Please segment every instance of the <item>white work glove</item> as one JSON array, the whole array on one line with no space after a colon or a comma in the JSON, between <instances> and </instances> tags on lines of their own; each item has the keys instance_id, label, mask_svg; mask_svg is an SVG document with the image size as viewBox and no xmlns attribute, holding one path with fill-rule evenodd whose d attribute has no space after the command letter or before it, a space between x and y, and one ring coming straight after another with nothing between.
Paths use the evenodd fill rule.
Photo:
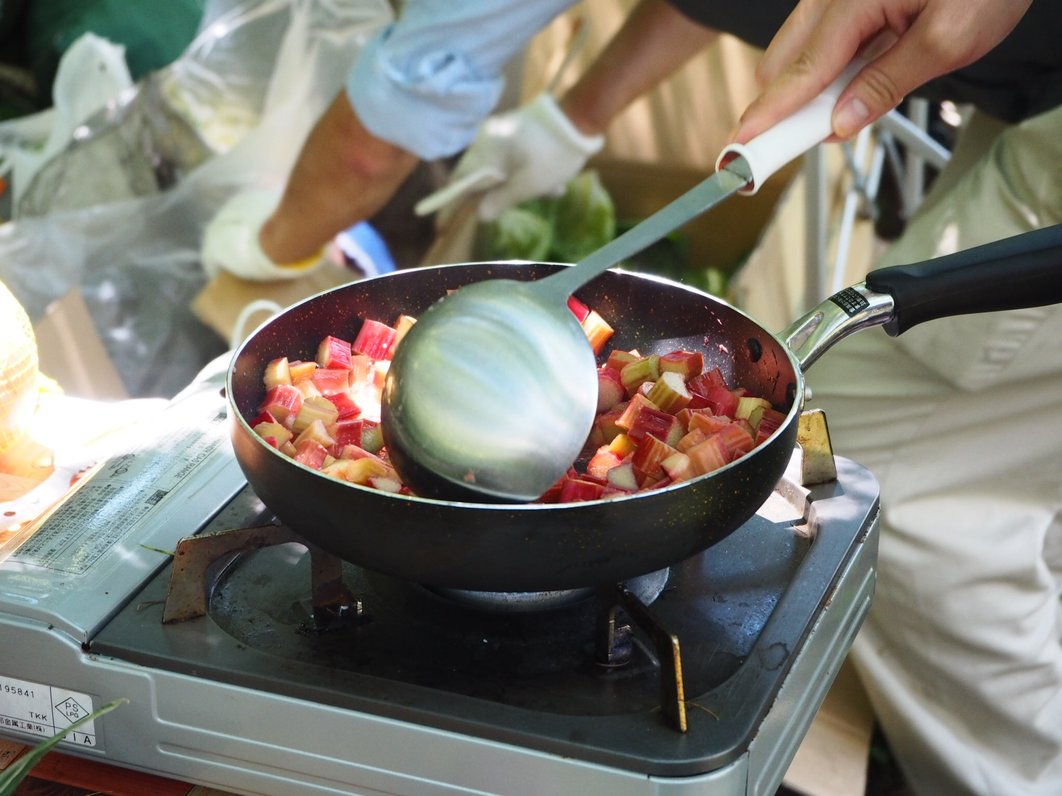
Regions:
<instances>
[{"instance_id":1,"label":"white work glove","mask_svg":"<svg viewBox=\"0 0 1062 796\"><path fill-rule=\"evenodd\" d=\"M308 274L324 261L325 253L323 249L319 254L296 263L281 265L274 263L262 250L259 241L259 233L263 224L279 204L280 196L279 191L255 189L240 193L230 199L210 222L205 232L202 249L202 260L205 271L212 278L223 270L245 280L258 281L291 280Z\"/></svg>"},{"instance_id":2,"label":"white work glove","mask_svg":"<svg viewBox=\"0 0 1062 796\"><path fill-rule=\"evenodd\" d=\"M543 93L530 102L513 111L491 117L483 124L476 138L459 162L447 186L422 200L415 208L417 215L427 215L473 193L484 191L477 210L482 221L493 221L505 210L532 198L561 195L569 181L581 171L589 158L603 147L604 136L587 136L578 131L549 93Z\"/></svg>"}]
</instances>

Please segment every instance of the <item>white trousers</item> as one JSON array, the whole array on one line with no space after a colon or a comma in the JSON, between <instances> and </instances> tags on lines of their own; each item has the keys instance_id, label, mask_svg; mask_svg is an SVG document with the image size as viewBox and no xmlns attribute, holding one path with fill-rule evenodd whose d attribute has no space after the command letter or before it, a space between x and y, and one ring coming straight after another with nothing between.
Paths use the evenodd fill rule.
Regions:
<instances>
[{"instance_id":1,"label":"white trousers","mask_svg":"<svg viewBox=\"0 0 1062 796\"><path fill-rule=\"evenodd\" d=\"M808 370L811 404L825 409L835 450L870 468L880 481L883 515L877 593L852 655L890 745L916 794L1062 795L1062 313L1059 306L927 322L892 340L879 329L860 332L838 344ZM922 208L881 264L917 261L1062 221L1062 108L985 138L974 123Z\"/></svg>"}]
</instances>

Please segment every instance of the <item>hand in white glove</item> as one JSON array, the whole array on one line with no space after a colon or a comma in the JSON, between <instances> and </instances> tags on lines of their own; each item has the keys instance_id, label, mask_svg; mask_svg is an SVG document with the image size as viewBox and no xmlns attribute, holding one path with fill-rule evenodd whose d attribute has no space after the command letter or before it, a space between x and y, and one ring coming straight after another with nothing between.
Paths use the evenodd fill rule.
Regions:
<instances>
[{"instance_id":1,"label":"hand in white glove","mask_svg":"<svg viewBox=\"0 0 1062 796\"><path fill-rule=\"evenodd\" d=\"M490 117L456 167L448 185L420 202L414 210L420 215L425 215L471 193L486 189L478 208L480 218L485 221L494 220L505 210L529 199L547 195L560 195L569 181L582 170L589 157L600 150L604 142L604 136L586 136L577 129L559 107L551 95L543 93L530 102L511 112Z\"/></svg>"},{"instance_id":2,"label":"hand in white glove","mask_svg":"<svg viewBox=\"0 0 1062 796\"><path fill-rule=\"evenodd\" d=\"M279 265L270 260L260 247L259 234L263 224L279 204L280 193L273 190L251 190L236 195L227 202L209 224L205 232L202 250L203 267L209 276L213 277L223 270L248 281L267 281L292 279L306 275L324 261L324 252L296 263Z\"/></svg>"}]
</instances>

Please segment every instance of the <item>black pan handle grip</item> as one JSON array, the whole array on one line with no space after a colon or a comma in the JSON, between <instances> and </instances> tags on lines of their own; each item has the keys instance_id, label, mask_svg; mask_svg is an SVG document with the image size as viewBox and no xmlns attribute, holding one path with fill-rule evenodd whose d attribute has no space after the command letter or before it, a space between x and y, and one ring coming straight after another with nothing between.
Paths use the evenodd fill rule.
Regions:
<instances>
[{"instance_id":1,"label":"black pan handle grip","mask_svg":"<svg viewBox=\"0 0 1062 796\"><path fill-rule=\"evenodd\" d=\"M891 294L894 304L894 318L882 325L888 335L895 336L920 323L942 317L1049 305L1062 302L1062 223L1018 235L920 263L887 267L870 272L866 278L866 286L874 292Z\"/></svg>"}]
</instances>

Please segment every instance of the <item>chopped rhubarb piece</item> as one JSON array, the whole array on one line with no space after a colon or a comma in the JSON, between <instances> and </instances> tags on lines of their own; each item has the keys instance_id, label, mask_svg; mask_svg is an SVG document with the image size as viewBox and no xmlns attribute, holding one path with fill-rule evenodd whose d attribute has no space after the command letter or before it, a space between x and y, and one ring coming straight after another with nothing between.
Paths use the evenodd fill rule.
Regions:
<instances>
[{"instance_id":1,"label":"chopped rhubarb piece","mask_svg":"<svg viewBox=\"0 0 1062 796\"><path fill-rule=\"evenodd\" d=\"M691 399L687 408L692 409L702 409L709 408L708 400L703 396L689 389L689 384L687 384L687 389L690 393Z\"/></svg>"},{"instance_id":2,"label":"chopped rhubarb piece","mask_svg":"<svg viewBox=\"0 0 1062 796\"><path fill-rule=\"evenodd\" d=\"M552 486L535 501L535 503L546 504L554 504L559 503L561 490L560 484Z\"/></svg>"},{"instance_id":3,"label":"chopped rhubarb piece","mask_svg":"<svg viewBox=\"0 0 1062 796\"><path fill-rule=\"evenodd\" d=\"M714 414L731 418L735 418L739 400L738 396L732 391L724 387L714 385L707 388L705 396L708 406Z\"/></svg>"},{"instance_id":4,"label":"chopped rhubarb piece","mask_svg":"<svg viewBox=\"0 0 1062 796\"><path fill-rule=\"evenodd\" d=\"M683 381L687 381L701 374L703 369L703 353L685 350L676 350L660 356L659 365L661 372L676 372L682 377Z\"/></svg>"},{"instance_id":5,"label":"chopped rhubarb piece","mask_svg":"<svg viewBox=\"0 0 1062 796\"><path fill-rule=\"evenodd\" d=\"M374 361L366 355L361 354L357 354L352 357L351 366L350 384L353 386L366 383L373 383L375 376L374 365Z\"/></svg>"},{"instance_id":6,"label":"chopped rhubarb piece","mask_svg":"<svg viewBox=\"0 0 1062 796\"><path fill-rule=\"evenodd\" d=\"M372 319L365 319L359 331L352 344L352 350L358 354L363 354L374 360L389 359L397 333L394 327Z\"/></svg>"},{"instance_id":7,"label":"chopped rhubarb piece","mask_svg":"<svg viewBox=\"0 0 1062 796\"><path fill-rule=\"evenodd\" d=\"M665 458L661 463L662 468L671 482L679 482L688 480L696 475L689 458L685 453L677 452Z\"/></svg>"},{"instance_id":8,"label":"chopped rhubarb piece","mask_svg":"<svg viewBox=\"0 0 1062 796\"><path fill-rule=\"evenodd\" d=\"M763 412L759 422L755 427L755 440L757 445L759 445L771 436L785 422L785 414L776 410L771 409Z\"/></svg>"},{"instance_id":9,"label":"chopped rhubarb piece","mask_svg":"<svg viewBox=\"0 0 1062 796\"><path fill-rule=\"evenodd\" d=\"M596 416L592 427L590 436L595 445L599 445L609 443L625 430L617 424L620 418L624 415L629 404L624 401L605 412Z\"/></svg>"},{"instance_id":10,"label":"chopped rhubarb piece","mask_svg":"<svg viewBox=\"0 0 1062 796\"><path fill-rule=\"evenodd\" d=\"M331 448L335 443L335 439L329 434L325 424L319 419L314 419L304 430L299 433L294 442L297 450L306 440L313 440L326 449Z\"/></svg>"},{"instance_id":11,"label":"chopped rhubarb piece","mask_svg":"<svg viewBox=\"0 0 1062 796\"><path fill-rule=\"evenodd\" d=\"M333 404L337 410L339 419L356 418L361 414L361 408L347 392L339 392L334 394L326 396Z\"/></svg>"},{"instance_id":12,"label":"chopped rhubarb piece","mask_svg":"<svg viewBox=\"0 0 1062 796\"><path fill-rule=\"evenodd\" d=\"M633 426L639 413L646 408L656 409L657 407L643 395L637 394L626 404L621 414L614 421L615 425L620 429L624 431L629 431Z\"/></svg>"},{"instance_id":13,"label":"chopped rhubarb piece","mask_svg":"<svg viewBox=\"0 0 1062 796\"><path fill-rule=\"evenodd\" d=\"M348 444L343 446L336 458L341 459L350 459L371 458L376 459L386 464L381 457L369 452L355 444Z\"/></svg>"},{"instance_id":14,"label":"chopped rhubarb piece","mask_svg":"<svg viewBox=\"0 0 1062 796\"><path fill-rule=\"evenodd\" d=\"M294 458L296 451L295 447L292 441L288 441L280 446L279 451L288 457Z\"/></svg>"},{"instance_id":15,"label":"chopped rhubarb piece","mask_svg":"<svg viewBox=\"0 0 1062 796\"><path fill-rule=\"evenodd\" d=\"M731 423L718 431L715 435L726 447L730 453L730 458L735 459L749 452L754 446L755 440L750 428L741 423Z\"/></svg>"},{"instance_id":16,"label":"chopped rhubarb piece","mask_svg":"<svg viewBox=\"0 0 1062 796\"><path fill-rule=\"evenodd\" d=\"M381 360L373 362L372 375L372 384L377 389L382 390L386 376L390 366L390 360Z\"/></svg>"},{"instance_id":17,"label":"chopped rhubarb piece","mask_svg":"<svg viewBox=\"0 0 1062 796\"><path fill-rule=\"evenodd\" d=\"M332 336L327 336L320 342L317 352L316 361L320 368L349 370L351 365L352 347L351 342Z\"/></svg>"},{"instance_id":18,"label":"chopped rhubarb piece","mask_svg":"<svg viewBox=\"0 0 1062 796\"><path fill-rule=\"evenodd\" d=\"M725 426L731 425L733 422L729 417L715 415L705 412L698 412L691 415L688 426L690 430L699 429L709 435L717 432Z\"/></svg>"},{"instance_id":19,"label":"chopped rhubarb piece","mask_svg":"<svg viewBox=\"0 0 1062 796\"><path fill-rule=\"evenodd\" d=\"M347 418L341 418L336 421L331 428L331 433L336 442L337 446L341 449L347 445L357 445L360 449L362 438L364 421L360 418L351 417Z\"/></svg>"},{"instance_id":20,"label":"chopped rhubarb piece","mask_svg":"<svg viewBox=\"0 0 1062 796\"><path fill-rule=\"evenodd\" d=\"M274 447L278 449L286 442L292 439L294 433L279 422L259 422L252 427L255 432L267 442Z\"/></svg>"},{"instance_id":21,"label":"chopped rhubarb piece","mask_svg":"<svg viewBox=\"0 0 1062 796\"><path fill-rule=\"evenodd\" d=\"M687 406L691 402L691 397L681 373L674 371L663 371L645 396L663 411L676 414Z\"/></svg>"},{"instance_id":22,"label":"chopped rhubarb piece","mask_svg":"<svg viewBox=\"0 0 1062 796\"><path fill-rule=\"evenodd\" d=\"M710 419L713 423L722 424L732 422L731 418L715 414L710 407L693 407L692 405L675 414L687 429L691 428L693 423L703 421L693 421L694 415L701 415Z\"/></svg>"},{"instance_id":23,"label":"chopped rhubarb piece","mask_svg":"<svg viewBox=\"0 0 1062 796\"><path fill-rule=\"evenodd\" d=\"M680 439L675 446L680 452L686 452L692 447L706 440L710 435L700 428L692 429Z\"/></svg>"},{"instance_id":24,"label":"chopped rhubarb piece","mask_svg":"<svg viewBox=\"0 0 1062 796\"><path fill-rule=\"evenodd\" d=\"M693 470L699 475L710 473L730 463L729 452L724 443L716 435L712 435L702 442L690 448L686 452Z\"/></svg>"},{"instance_id":25,"label":"chopped rhubarb piece","mask_svg":"<svg viewBox=\"0 0 1062 796\"><path fill-rule=\"evenodd\" d=\"M659 365L659 355L649 355L640 358L624 366L620 372L622 382L628 395L635 395L640 385L647 381L654 381L660 376Z\"/></svg>"},{"instance_id":26,"label":"chopped rhubarb piece","mask_svg":"<svg viewBox=\"0 0 1062 796\"><path fill-rule=\"evenodd\" d=\"M268 390L281 384L288 385L292 384L292 380L288 360L285 356L273 360L267 364L263 378L266 389Z\"/></svg>"},{"instance_id":27,"label":"chopped rhubarb piece","mask_svg":"<svg viewBox=\"0 0 1062 796\"><path fill-rule=\"evenodd\" d=\"M763 409L772 408L770 402L765 399L746 395L738 398L738 403L734 415L735 418L748 419L756 409Z\"/></svg>"},{"instance_id":28,"label":"chopped rhubarb piece","mask_svg":"<svg viewBox=\"0 0 1062 796\"><path fill-rule=\"evenodd\" d=\"M628 460L615 467L608 471L606 478L608 486L630 493L634 492L638 490L638 479L632 462Z\"/></svg>"},{"instance_id":29,"label":"chopped rhubarb piece","mask_svg":"<svg viewBox=\"0 0 1062 796\"><path fill-rule=\"evenodd\" d=\"M360 446L371 453L377 453L382 449L384 444L382 432L379 423L366 419L363 422L361 445Z\"/></svg>"},{"instance_id":30,"label":"chopped rhubarb piece","mask_svg":"<svg viewBox=\"0 0 1062 796\"><path fill-rule=\"evenodd\" d=\"M352 389L350 394L352 399L361 409L361 417L375 422L379 422L381 411L381 391L372 384L363 384L359 387Z\"/></svg>"},{"instance_id":31,"label":"chopped rhubarb piece","mask_svg":"<svg viewBox=\"0 0 1062 796\"><path fill-rule=\"evenodd\" d=\"M662 461L678 451L672 446L652 436L645 436L639 443L631 458L635 473L639 475L639 486L645 486L658 480L666 475L662 468Z\"/></svg>"},{"instance_id":32,"label":"chopped rhubarb piece","mask_svg":"<svg viewBox=\"0 0 1062 796\"><path fill-rule=\"evenodd\" d=\"M676 417L684 427L688 430L691 417L697 410L688 407L676 413Z\"/></svg>"},{"instance_id":33,"label":"chopped rhubarb piece","mask_svg":"<svg viewBox=\"0 0 1062 796\"><path fill-rule=\"evenodd\" d=\"M352 444L341 444L337 442L329 449L330 454L336 459L353 458L360 458L356 455L354 455L354 451L361 451L360 447ZM334 427L329 431L335 439Z\"/></svg>"},{"instance_id":34,"label":"chopped rhubarb piece","mask_svg":"<svg viewBox=\"0 0 1062 796\"><path fill-rule=\"evenodd\" d=\"M314 372L311 381L321 394L327 397L347 390L349 386L349 380L350 372L349 368L329 368L321 367Z\"/></svg>"},{"instance_id":35,"label":"chopped rhubarb piece","mask_svg":"<svg viewBox=\"0 0 1062 796\"><path fill-rule=\"evenodd\" d=\"M409 315L402 314L396 320L394 325L395 333L395 338L392 344L391 350L392 356L395 348L400 342L416 322L416 318Z\"/></svg>"},{"instance_id":36,"label":"chopped rhubarb piece","mask_svg":"<svg viewBox=\"0 0 1062 796\"><path fill-rule=\"evenodd\" d=\"M293 384L297 384L304 381L311 379L318 366L316 362L312 361L294 361L289 363L289 373Z\"/></svg>"},{"instance_id":37,"label":"chopped rhubarb piece","mask_svg":"<svg viewBox=\"0 0 1062 796\"><path fill-rule=\"evenodd\" d=\"M717 366L690 379L690 389L697 392L712 385L729 389L730 386L722 372Z\"/></svg>"},{"instance_id":38,"label":"chopped rhubarb piece","mask_svg":"<svg viewBox=\"0 0 1062 796\"><path fill-rule=\"evenodd\" d=\"M544 494L540 496L536 502L541 503L556 503L560 502L560 498L564 483L570 478L577 478L579 473L573 468L569 468L567 472L556 481Z\"/></svg>"},{"instance_id":39,"label":"chopped rhubarb piece","mask_svg":"<svg viewBox=\"0 0 1062 796\"><path fill-rule=\"evenodd\" d=\"M606 322L602 316L595 311L591 311L581 323L581 325L595 355L601 352L608 340L612 338L614 331L613 327Z\"/></svg>"},{"instance_id":40,"label":"chopped rhubarb piece","mask_svg":"<svg viewBox=\"0 0 1062 796\"><path fill-rule=\"evenodd\" d=\"M618 372L625 366L639 359L640 355L634 352L615 349L609 352L603 367L614 370Z\"/></svg>"},{"instance_id":41,"label":"chopped rhubarb piece","mask_svg":"<svg viewBox=\"0 0 1062 796\"><path fill-rule=\"evenodd\" d=\"M307 439L303 443L295 445L295 453L293 457L296 461L314 469L319 470L323 467L328 454L327 449L315 440L311 439Z\"/></svg>"},{"instance_id":42,"label":"chopped rhubarb piece","mask_svg":"<svg viewBox=\"0 0 1062 796\"><path fill-rule=\"evenodd\" d=\"M590 313L590 307L573 295L568 298L567 303L568 307L573 313L578 321L582 323Z\"/></svg>"},{"instance_id":43,"label":"chopped rhubarb piece","mask_svg":"<svg viewBox=\"0 0 1062 796\"><path fill-rule=\"evenodd\" d=\"M293 424L296 416L300 410L303 402L302 394L296 387L289 385L278 385L268 391L259 411L267 412L275 418L277 422L289 427Z\"/></svg>"},{"instance_id":44,"label":"chopped rhubarb piece","mask_svg":"<svg viewBox=\"0 0 1062 796\"><path fill-rule=\"evenodd\" d=\"M311 397L321 397L321 392L311 378L311 379L300 380L293 385L300 393L303 397L304 400Z\"/></svg>"},{"instance_id":45,"label":"chopped rhubarb piece","mask_svg":"<svg viewBox=\"0 0 1062 796\"><path fill-rule=\"evenodd\" d=\"M377 490L392 493L397 493L401 492L403 485L398 479L385 476L373 476L368 479L368 485Z\"/></svg>"},{"instance_id":46,"label":"chopped rhubarb piece","mask_svg":"<svg viewBox=\"0 0 1062 796\"><path fill-rule=\"evenodd\" d=\"M360 459L338 459L322 471L328 475L337 479L360 485L368 485L371 478L378 477L391 477L394 473L385 463L376 458L362 458Z\"/></svg>"},{"instance_id":47,"label":"chopped rhubarb piece","mask_svg":"<svg viewBox=\"0 0 1062 796\"><path fill-rule=\"evenodd\" d=\"M263 411L248 423L253 428L260 423L274 423L278 422L274 416L267 411Z\"/></svg>"},{"instance_id":48,"label":"chopped rhubarb piece","mask_svg":"<svg viewBox=\"0 0 1062 796\"><path fill-rule=\"evenodd\" d=\"M577 502L600 499L604 490L604 485L596 482L581 478L568 478L562 483L560 498L560 502Z\"/></svg>"},{"instance_id":49,"label":"chopped rhubarb piece","mask_svg":"<svg viewBox=\"0 0 1062 796\"><path fill-rule=\"evenodd\" d=\"M754 431L758 431L761 426L765 425L772 431L780 426L785 421L785 414L777 410L770 406L762 406L753 410L753 411L747 419Z\"/></svg>"},{"instance_id":50,"label":"chopped rhubarb piece","mask_svg":"<svg viewBox=\"0 0 1062 796\"><path fill-rule=\"evenodd\" d=\"M589 460L586 467L586 474L597 480L604 480L608 471L621 463L621 457L616 454L607 446L601 446Z\"/></svg>"},{"instance_id":51,"label":"chopped rhubarb piece","mask_svg":"<svg viewBox=\"0 0 1062 796\"><path fill-rule=\"evenodd\" d=\"M626 392L618 372L602 366L598 371L598 392L597 413L603 413L626 399Z\"/></svg>"},{"instance_id":52,"label":"chopped rhubarb piece","mask_svg":"<svg viewBox=\"0 0 1062 796\"><path fill-rule=\"evenodd\" d=\"M335 405L327 398L323 396L311 396L304 400L291 427L296 434L300 434L315 421L321 421L324 426L330 426L338 421L338 411Z\"/></svg>"},{"instance_id":53,"label":"chopped rhubarb piece","mask_svg":"<svg viewBox=\"0 0 1062 796\"><path fill-rule=\"evenodd\" d=\"M645 407L637 414L632 425L626 435L640 447L645 437L650 435L664 442L670 446L675 446L685 432L677 418L668 413L652 407Z\"/></svg>"},{"instance_id":54,"label":"chopped rhubarb piece","mask_svg":"<svg viewBox=\"0 0 1062 796\"><path fill-rule=\"evenodd\" d=\"M622 459L631 454L636 447L634 441L625 433L619 433L616 437L609 442L607 446L610 451L618 457Z\"/></svg>"}]
</instances>

